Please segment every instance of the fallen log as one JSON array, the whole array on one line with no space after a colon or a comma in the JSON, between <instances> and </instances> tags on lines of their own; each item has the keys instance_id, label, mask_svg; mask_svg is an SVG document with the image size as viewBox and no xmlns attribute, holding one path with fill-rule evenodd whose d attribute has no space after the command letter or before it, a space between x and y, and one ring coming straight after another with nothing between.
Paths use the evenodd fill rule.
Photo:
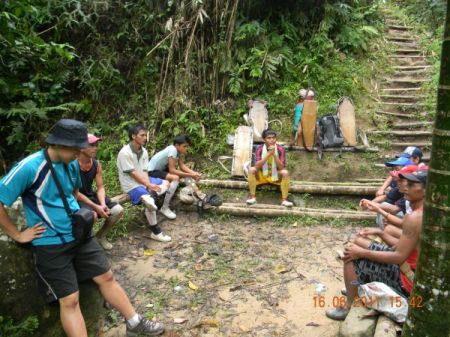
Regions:
<instances>
[{"instance_id":1,"label":"fallen log","mask_svg":"<svg viewBox=\"0 0 450 337\"><path fill-rule=\"evenodd\" d=\"M309 184L306 182L292 182L289 188L290 192L329 195L373 195L378 189L379 185L369 185L365 184L355 185L332 185L332 183L326 182L320 185L318 184ZM219 180L211 179L206 179L204 180L200 180L198 184L201 186L212 187L236 189L248 189L248 183L245 181ZM263 188L273 188L274 185L264 185Z\"/></svg>"},{"instance_id":2,"label":"fallen log","mask_svg":"<svg viewBox=\"0 0 450 337\"><path fill-rule=\"evenodd\" d=\"M256 203L258 204L249 205L242 203L231 202L227 203L223 203L223 206L228 207L239 208L246 207L244 208L265 209L279 209L284 210L289 209L284 206L276 204L264 204ZM362 213L358 210L342 209L329 209L319 208L297 207L293 207L293 209L299 209L303 211L319 213L321 214L326 213L331 213L335 214L339 213L349 214ZM364 212L373 215L375 213L369 212Z\"/></svg>"},{"instance_id":3,"label":"fallen log","mask_svg":"<svg viewBox=\"0 0 450 337\"><path fill-rule=\"evenodd\" d=\"M212 209L212 211L221 214L226 214L246 216L266 216L270 217L287 216L306 216L317 217L325 219L337 219L335 218L354 220L375 220L375 213L354 211L352 212L335 209L336 210L318 209L307 209L295 207L289 208L284 207L280 208L274 205L264 204L259 204L260 207L248 206L244 204L239 204L239 206L233 206L236 204L230 204L224 203L223 205ZM183 205L179 208L184 211L197 211L197 207L193 205Z\"/></svg>"},{"instance_id":4,"label":"fallen log","mask_svg":"<svg viewBox=\"0 0 450 337\"><path fill-rule=\"evenodd\" d=\"M359 178L361 179L356 179L357 182L363 183L367 183L382 184L384 181L384 179L380 178Z\"/></svg>"}]
</instances>

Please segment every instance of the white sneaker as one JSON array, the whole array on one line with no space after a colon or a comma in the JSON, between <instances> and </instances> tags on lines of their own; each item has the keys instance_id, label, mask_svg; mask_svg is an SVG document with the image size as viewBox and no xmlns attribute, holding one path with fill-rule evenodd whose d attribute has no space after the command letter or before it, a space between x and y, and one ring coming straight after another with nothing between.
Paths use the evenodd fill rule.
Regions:
<instances>
[{"instance_id":1,"label":"white sneaker","mask_svg":"<svg viewBox=\"0 0 450 337\"><path fill-rule=\"evenodd\" d=\"M160 211L160 213L164 215L166 218L171 219L171 220L176 219L176 215L173 211L168 208L162 208Z\"/></svg>"},{"instance_id":2,"label":"white sneaker","mask_svg":"<svg viewBox=\"0 0 450 337\"><path fill-rule=\"evenodd\" d=\"M249 205L253 205L257 203L256 198L254 197L252 197L248 199L247 198L246 203Z\"/></svg>"},{"instance_id":3,"label":"white sneaker","mask_svg":"<svg viewBox=\"0 0 450 337\"><path fill-rule=\"evenodd\" d=\"M141 195L141 200L145 207L152 211L156 211L157 209L157 207L153 198L149 195L143 195L142 197Z\"/></svg>"},{"instance_id":4,"label":"white sneaker","mask_svg":"<svg viewBox=\"0 0 450 337\"><path fill-rule=\"evenodd\" d=\"M293 205L293 203L287 200L283 200L281 204L282 206L287 207L292 207Z\"/></svg>"},{"instance_id":5,"label":"white sneaker","mask_svg":"<svg viewBox=\"0 0 450 337\"><path fill-rule=\"evenodd\" d=\"M110 242L108 242L106 238L100 238L102 239L98 239L98 241L105 251L106 250L110 250L114 247L113 246Z\"/></svg>"},{"instance_id":6,"label":"white sneaker","mask_svg":"<svg viewBox=\"0 0 450 337\"><path fill-rule=\"evenodd\" d=\"M151 239L162 242L167 242L171 241L171 237L161 232L162 233L157 234L151 233L150 238L151 236Z\"/></svg>"}]
</instances>

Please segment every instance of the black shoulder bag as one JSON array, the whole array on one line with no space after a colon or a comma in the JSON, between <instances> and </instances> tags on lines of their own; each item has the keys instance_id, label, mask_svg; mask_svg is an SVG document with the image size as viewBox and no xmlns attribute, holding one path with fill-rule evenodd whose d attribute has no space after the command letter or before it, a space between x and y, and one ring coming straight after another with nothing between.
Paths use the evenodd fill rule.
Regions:
<instances>
[{"instance_id":1,"label":"black shoulder bag","mask_svg":"<svg viewBox=\"0 0 450 337\"><path fill-rule=\"evenodd\" d=\"M72 223L72 234L76 241L82 242L88 239L91 235L92 229L94 222L94 215L92 211L84 208L80 208L77 212L72 212L70 208L68 203L67 198L63 190L52 163L49 157L47 149L45 152L45 157L49 165L50 169L52 175L59 193L64 205L64 207ZM64 168L70 180L70 174L66 164L64 164Z\"/></svg>"}]
</instances>

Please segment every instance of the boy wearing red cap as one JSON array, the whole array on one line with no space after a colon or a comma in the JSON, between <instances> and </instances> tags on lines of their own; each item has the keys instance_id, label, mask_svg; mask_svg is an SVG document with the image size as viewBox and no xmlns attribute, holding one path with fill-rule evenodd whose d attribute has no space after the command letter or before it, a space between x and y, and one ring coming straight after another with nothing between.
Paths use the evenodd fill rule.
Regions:
<instances>
[{"instance_id":1,"label":"boy wearing red cap","mask_svg":"<svg viewBox=\"0 0 450 337\"><path fill-rule=\"evenodd\" d=\"M100 162L95 159L98 148L98 142L102 139L92 134L88 134L88 141L89 145L86 149L81 149L77 160L77 164L79 168L82 184L78 195L77 200L81 208L86 208L95 212L96 216L105 219L104 223L96 235L99 242L106 251L112 249L112 244L106 240L106 235L108 231L122 216L124 211L123 207L106 196L102 175L102 168ZM95 193L92 188L94 180L97 188Z\"/></svg>"}]
</instances>

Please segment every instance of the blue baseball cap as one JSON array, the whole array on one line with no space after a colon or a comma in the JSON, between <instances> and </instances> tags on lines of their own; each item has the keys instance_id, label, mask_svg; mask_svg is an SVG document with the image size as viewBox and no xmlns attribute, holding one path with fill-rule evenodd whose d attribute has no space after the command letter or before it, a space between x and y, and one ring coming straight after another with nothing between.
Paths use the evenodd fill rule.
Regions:
<instances>
[{"instance_id":1,"label":"blue baseball cap","mask_svg":"<svg viewBox=\"0 0 450 337\"><path fill-rule=\"evenodd\" d=\"M403 166L415 164L409 159L404 157L400 157L396 159L391 161L385 162L385 165L388 167Z\"/></svg>"},{"instance_id":2,"label":"blue baseball cap","mask_svg":"<svg viewBox=\"0 0 450 337\"><path fill-rule=\"evenodd\" d=\"M417 147L413 146L408 146L401 154L396 157L400 157L408 158L413 157L418 157L420 160L423 156L423 152Z\"/></svg>"}]
</instances>

